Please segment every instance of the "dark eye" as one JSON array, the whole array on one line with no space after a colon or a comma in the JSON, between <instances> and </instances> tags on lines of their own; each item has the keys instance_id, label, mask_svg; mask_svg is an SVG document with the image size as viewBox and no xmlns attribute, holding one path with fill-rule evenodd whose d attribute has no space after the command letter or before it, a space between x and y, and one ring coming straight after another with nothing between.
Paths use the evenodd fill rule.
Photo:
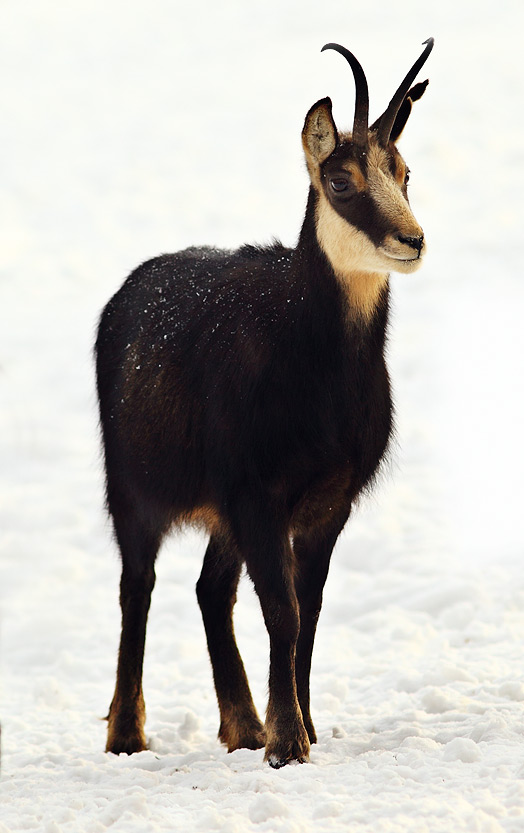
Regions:
<instances>
[{"instance_id":1,"label":"dark eye","mask_svg":"<svg viewBox=\"0 0 524 833\"><path fill-rule=\"evenodd\" d=\"M410 175L410 171L408 170L407 169L404 180L404 184L407 185L409 181Z\"/></svg>"},{"instance_id":2,"label":"dark eye","mask_svg":"<svg viewBox=\"0 0 524 833\"><path fill-rule=\"evenodd\" d=\"M336 178L330 180L331 188L336 192L340 192L345 191L348 187L349 183L347 179L343 178Z\"/></svg>"}]
</instances>

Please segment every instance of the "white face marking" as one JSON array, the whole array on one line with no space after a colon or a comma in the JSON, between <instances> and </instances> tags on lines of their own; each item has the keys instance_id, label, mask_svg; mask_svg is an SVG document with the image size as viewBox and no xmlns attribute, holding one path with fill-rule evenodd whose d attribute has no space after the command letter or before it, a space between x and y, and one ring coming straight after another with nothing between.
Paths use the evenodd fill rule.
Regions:
<instances>
[{"instance_id":1,"label":"white face marking","mask_svg":"<svg viewBox=\"0 0 524 833\"><path fill-rule=\"evenodd\" d=\"M320 246L326 255L338 280L342 283L347 294L350 306L363 320L369 320L380 298L381 293L387 284L390 266L386 265L386 259L378 256L377 250L367 235L350 224L337 214L323 193L320 193L317 211L317 238Z\"/></svg>"},{"instance_id":2,"label":"white face marking","mask_svg":"<svg viewBox=\"0 0 524 833\"><path fill-rule=\"evenodd\" d=\"M420 237L424 234L413 215L400 185L394 178L389 167L389 158L385 151L371 142L368 154L365 187L384 217L389 221L396 232L386 236L378 248L365 233L339 215L326 196L322 187L316 189L319 196L317 208L317 238L320 246L328 258L337 277L346 290L351 308L367 321L372 316L384 288L387 284L390 270L408 274L415 271L420 267L424 246L419 256L410 245L401 242L398 237Z\"/></svg>"}]
</instances>

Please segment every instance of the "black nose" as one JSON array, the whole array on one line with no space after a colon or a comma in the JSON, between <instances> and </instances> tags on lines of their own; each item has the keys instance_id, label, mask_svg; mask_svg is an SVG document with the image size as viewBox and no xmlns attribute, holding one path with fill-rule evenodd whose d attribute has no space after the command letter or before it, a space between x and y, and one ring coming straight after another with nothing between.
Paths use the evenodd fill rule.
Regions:
<instances>
[{"instance_id":1,"label":"black nose","mask_svg":"<svg viewBox=\"0 0 524 833\"><path fill-rule=\"evenodd\" d=\"M401 243L409 246L414 249L420 254L423 245L424 239L423 235L415 237L411 236L406 236L398 235L398 239Z\"/></svg>"}]
</instances>

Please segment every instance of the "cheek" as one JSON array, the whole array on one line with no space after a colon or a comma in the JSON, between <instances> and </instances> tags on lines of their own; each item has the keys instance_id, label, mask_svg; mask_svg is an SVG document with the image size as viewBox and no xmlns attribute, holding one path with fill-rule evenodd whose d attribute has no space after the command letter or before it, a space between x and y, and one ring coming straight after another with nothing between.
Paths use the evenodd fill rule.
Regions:
<instances>
[{"instance_id":1,"label":"cheek","mask_svg":"<svg viewBox=\"0 0 524 833\"><path fill-rule=\"evenodd\" d=\"M336 209L339 214L352 225L365 233L376 247L382 243L389 229L389 225L374 202L368 194L358 194L342 206L337 206Z\"/></svg>"}]
</instances>

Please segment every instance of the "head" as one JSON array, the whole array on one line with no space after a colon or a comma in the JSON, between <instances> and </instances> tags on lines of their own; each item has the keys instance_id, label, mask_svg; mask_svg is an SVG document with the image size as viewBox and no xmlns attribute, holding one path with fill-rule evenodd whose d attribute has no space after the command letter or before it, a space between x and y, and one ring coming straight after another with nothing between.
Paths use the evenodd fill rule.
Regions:
<instances>
[{"instance_id":1,"label":"head","mask_svg":"<svg viewBox=\"0 0 524 833\"><path fill-rule=\"evenodd\" d=\"M356 87L355 113L352 133L339 134L333 120L331 100L327 98L318 101L307 114L302 135L304 149L312 186L316 193L316 225L318 241L337 275L342 278L359 273L387 274L391 271L410 273L419 267L425 251L424 235L410 208L407 189L409 170L396 146L410 114L413 102L422 97L428 81L411 86L433 47L433 39L429 39L424 51L403 80L382 116L368 127L368 92L366 78L361 66L352 53L337 44L328 44L322 49L335 49L347 59L353 71Z\"/></svg>"}]
</instances>

